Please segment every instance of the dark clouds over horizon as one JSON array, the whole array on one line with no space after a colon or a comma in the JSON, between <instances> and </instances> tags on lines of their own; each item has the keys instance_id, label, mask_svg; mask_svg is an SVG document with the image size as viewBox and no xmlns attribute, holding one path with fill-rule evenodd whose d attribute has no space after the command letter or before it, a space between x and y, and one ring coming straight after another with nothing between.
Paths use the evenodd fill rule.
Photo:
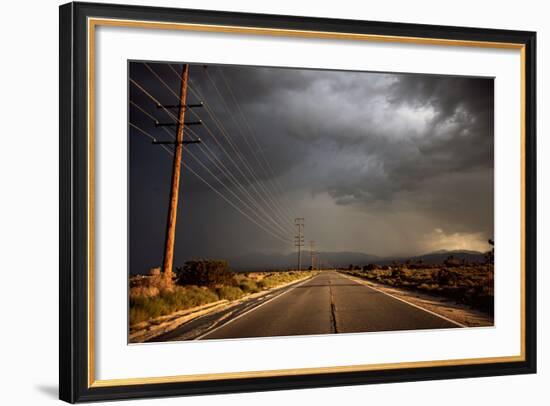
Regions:
<instances>
[{"instance_id":1,"label":"dark clouds over horizon","mask_svg":"<svg viewBox=\"0 0 550 406\"><path fill-rule=\"evenodd\" d=\"M284 207L273 218L278 222L283 212L306 218L305 238L315 240L321 251L358 251L377 255L420 254L440 249L487 249L486 240L493 236L493 79L469 78L411 74L395 74L226 66L208 66L193 65L190 70L191 84L190 102L199 101L199 91L238 151L237 155L204 109L196 109L208 128L193 128L207 146L246 188L247 192L233 185L205 155L203 146L191 145L184 148L184 162L247 213L252 212L236 201L235 194L248 202L245 192L252 196L280 185L284 191ZM253 252L289 252L292 247L274 238L241 214L184 168L182 178L175 264L194 257L236 257ZM171 157L136 130L130 129L130 267L133 272L140 272L161 263L171 166ZM163 103L173 104L177 100L142 63L130 63L130 76ZM155 129L151 120L132 105L129 119L161 140L168 137L164 130ZM130 84L130 99L165 121L170 119L134 86ZM179 88L177 75L165 63L149 65L177 94ZM267 170L246 126L252 129L271 169ZM248 122L243 121L224 80L228 82ZM254 182L238 155L250 166L259 182ZM205 167L219 176L227 188L216 181ZM273 213L266 196L263 211ZM222 93L230 112L220 100L218 92ZM280 231L271 220L266 227ZM237 170L231 159L237 163L246 177ZM223 147L212 139L209 128ZM187 122L195 118L188 112ZM190 154L206 166L201 166Z\"/></svg>"}]
</instances>

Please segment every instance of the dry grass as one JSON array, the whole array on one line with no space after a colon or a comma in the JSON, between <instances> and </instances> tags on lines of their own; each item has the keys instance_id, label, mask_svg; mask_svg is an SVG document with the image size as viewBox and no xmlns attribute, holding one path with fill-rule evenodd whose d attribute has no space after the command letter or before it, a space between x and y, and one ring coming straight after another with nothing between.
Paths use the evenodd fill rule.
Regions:
<instances>
[{"instance_id":1,"label":"dry grass","mask_svg":"<svg viewBox=\"0 0 550 406\"><path fill-rule=\"evenodd\" d=\"M197 306L218 300L218 295L207 288L202 288L194 286L184 287L177 286L172 289L161 291L157 296L139 296L135 292L131 292L130 301L130 325L138 324L137 323L161 316L167 315L177 311Z\"/></svg>"},{"instance_id":2,"label":"dry grass","mask_svg":"<svg viewBox=\"0 0 550 406\"><path fill-rule=\"evenodd\" d=\"M234 274L230 285L220 284L213 286L198 286L192 285L176 286L168 286L159 273L155 272L148 276L138 276L130 278L130 326L135 324L178 311L224 299L230 301L237 300L247 295L269 289L309 276L311 272L304 271L300 272L292 271L288 272L254 272L254 274Z\"/></svg>"},{"instance_id":3,"label":"dry grass","mask_svg":"<svg viewBox=\"0 0 550 406\"><path fill-rule=\"evenodd\" d=\"M288 272L269 272L258 282L258 286L262 289L269 289L277 286L282 284L289 283L295 280L303 278L312 274L312 271L290 271Z\"/></svg>"}]
</instances>

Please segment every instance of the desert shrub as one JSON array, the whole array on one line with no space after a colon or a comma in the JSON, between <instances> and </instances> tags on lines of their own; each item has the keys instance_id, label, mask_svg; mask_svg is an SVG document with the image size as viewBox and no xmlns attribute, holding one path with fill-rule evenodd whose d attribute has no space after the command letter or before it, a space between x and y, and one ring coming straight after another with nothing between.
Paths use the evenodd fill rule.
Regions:
<instances>
[{"instance_id":1,"label":"desert shrub","mask_svg":"<svg viewBox=\"0 0 550 406\"><path fill-rule=\"evenodd\" d=\"M448 267L459 267L463 265L463 261L458 258L456 258L452 255L451 255L444 261L444 265Z\"/></svg>"},{"instance_id":2,"label":"desert shrub","mask_svg":"<svg viewBox=\"0 0 550 406\"><path fill-rule=\"evenodd\" d=\"M415 272L410 269L404 268L402 270L401 268L399 275L401 279L406 280L413 278L414 278L414 276Z\"/></svg>"},{"instance_id":3,"label":"desert shrub","mask_svg":"<svg viewBox=\"0 0 550 406\"><path fill-rule=\"evenodd\" d=\"M363 267L363 271L373 271L379 269L379 266L371 263L371 264L366 265Z\"/></svg>"},{"instance_id":4,"label":"desert shrub","mask_svg":"<svg viewBox=\"0 0 550 406\"><path fill-rule=\"evenodd\" d=\"M436 290L438 287L438 285L436 284L423 283L418 286L418 289L428 291L428 292Z\"/></svg>"},{"instance_id":5,"label":"desert shrub","mask_svg":"<svg viewBox=\"0 0 550 406\"><path fill-rule=\"evenodd\" d=\"M139 297L141 298L130 299L130 325L143 321L161 316L170 313L169 308L165 302L158 297L152 298Z\"/></svg>"},{"instance_id":6,"label":"desert shrub","mask_svg":"<svg viewBox=\"0 0 550 406\"><path fill-rule=\"evenodd\" d=\"M245 279L241 281L240 280L239 287L243 292L248 293L255 293L260 291L261 289L258 285L254 280L246 279Z\"/></svg>"},{"instance_id":7,"label":"desert shrub","mask_svg":"<svg viewBox=\"0 0 550 406\"><path fill-rule=\"evenodd\" d=\"M178 310L197 306L217 300L218 298L216 293L209 289L196 286L188 286L184 287L176 287L173 292L167 292L161 293L160 297L170 308Z\"/></svg>"},{"instance_id":8,"label":"desert shrub","mask_svg":"<svg viewBox=\"0 0 550 406\"><path fill-rule=\"evenodd\" d=\"M160 275L161 273L161 268L159 267L154 267L156 268L151 268L149 271L149 275L151 276Z\"/></svg>"},{"instance_id":9,"label":"desert shrub","mask_svg":"<svg viewBox=\"0 0 550 406\"><path fill-rule=\"evenodd\" d=\"M164 277L165 275L160 272L160 268L152 268L149 273L149 275L140 275L131 277L129 281L130 293L130 297L136 297L140 296L147 297L154 297L166 290L172 290L173 286L170 280Z\"/></svg>"},{"instance_id":10,"label":"desert shrub","mask_svg":"<svg viewBox=\"0 0 550 406\"><path fill-rule=\"evenodd\" d=\"M482 286L478 285L469 289L467 289L463 297L464 302L467 304L485 311L494 316L494 291L492 287Z\"/></svg>"},{"instance_id":11,"label":"desert shrub","mask_svg":"<svg viewBox=\"0 0 550 406\"><path fill-rule=\"evenodd\" d=\"M288 283L306 276L312 274L307 271L297 272L299 271L292 271L290 272L273 272L268 274L261 280L256 284L262 289L269 289L283 284Z\"/></svg>"},{"instance_id":12,"label":"desert shrub","mask_svg":"<svg viewBox=\"0 0 550 406\"><path fill-rule=\"evenodd\" d=\"M489 251L485 253L485 262L488 264L494 264L494 241L493 239L489 239L488 242L493 248Z\"/></svg>"},{"instance_id":13,"label":"desert shrub","mask_svg":"<svg viewBox=\"0 0 550 406\"><path fill-rule=\"evenodd\" d=\"M149 315L145 309L136 307L131 307L133 308L130 308L129 316L130 320L130 325L133 325L147 320L150 318Z\"/></svg>"},{"instance_id":14,"label":"desert shrub","mask_svg":"<svg viewBox=\"0 0 550 406\"><path fill-rule=\"evenodd\" d=\"M130 288L130 298L144 297L148 297L149 298L157 296L160 292L160 291L157 287L143 286L138 286Z\"/></svg>"},{"instance_id":15,"label":"desert shrub","mask_svg":"<svg viewBox=\"0 0 550 406\"><path fill-rule=\"evenodd\" d=\"M145 282L144 282L147 278L147 277L142 275L139 275L135 276L130 276L129 279L129 286L130 288L134 287L143 286Z\"/></svg>"},{"instance_id":16,"label":"desert shrub","mask_svg":"<svg viewBox=\"0 0 550 406\"><path fill-rule=\"evenodd\" d=\"M392 278L399 279L404 279L408 278L412 276L412 272L408 269L403 267L404 268L396 268L392 269L390 275L388 275Z\"/></svg>"},{"instance_id":17,"label":"desert shrub","mask_svg":"<svg viewBox=\"0 0 550 406\"><path fill-rule=\"evenodd\" d=\"M140 296L130 296L130 325L134 324L178 311L208 303L218 300L217 294L209 289L195 286L183 287L178 286L170 290L163 290L159 295L154 297Z\"/></svg>"},{"instance_id":18,"label":"desert shrub","mask_svg":"<svg viewBox=\"0 0 550 406\"><path fill-rule=\"evenodd\" d=\"M443 285L455 285L459 279L459 276L457 272L451 270L445 269L441 269L435 272L434 273L433 278L438 284Z\"/></svg>"},{"instance_id":19,"label":"desert shrub","mask_svg":"<svg viewBox=\"0 0 550 406\"><path fill-rule=\"evenodd\" d=\"M220 299L233 300L235 300L241 298L244 294L244 293L239 287L231 286L222 286L218 288L217 287L216 291Z\"/></svg>"},{"instance_id":20,"label":"desert shrub","mask_svg":"<svg viewBox=\"0 0 550 406\"><path fill-rule=\"evenodd\" d=\"M184 266L176 269L176 283L179 285L185 285L208 286L210 287L222 285L234 285L235 281L234 274L229 269L227 261L217 260L193 260L185 262Z\"/></svg>"}]
</instances>

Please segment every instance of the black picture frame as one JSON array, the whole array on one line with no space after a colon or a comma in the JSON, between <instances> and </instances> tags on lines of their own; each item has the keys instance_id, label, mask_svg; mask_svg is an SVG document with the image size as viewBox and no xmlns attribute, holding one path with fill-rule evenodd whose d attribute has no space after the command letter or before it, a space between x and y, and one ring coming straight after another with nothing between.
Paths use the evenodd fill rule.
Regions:
<instances>
[{"instance_id":1,"label":"black picture frame","mask_svg":"<svg viewBox=\"0 0 550 406\"><path fill-rule=\"evenodd\" d=\"M72 403L77 402L152 397L242 392L443 379L536 373L536 36L535 32L364 21L328 19L152 7L83 3L70 3L60 6L60 116L60 253L59 299L60 319L60 374L59 379L60 399ZM524 146L525 150L524 183L525 276L524 285L524 361L506 362L345 372L181 382L154 383L95 387L89 383L88 322L88 240L87 137L88 114L87 105L87 21L88 17L97 17L154 21L330 32L338 32L389 36L521 44L525 51L524 110Z\"/></svg>"}]
</instances>

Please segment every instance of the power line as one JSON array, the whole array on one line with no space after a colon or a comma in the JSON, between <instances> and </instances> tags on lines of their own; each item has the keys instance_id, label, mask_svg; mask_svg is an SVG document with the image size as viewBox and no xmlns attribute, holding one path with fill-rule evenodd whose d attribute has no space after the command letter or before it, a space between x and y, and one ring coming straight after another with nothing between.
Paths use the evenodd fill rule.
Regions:
<instances>
[{"instance_id":1,"label":"power line","mask_svg":"<svg viewBox=\"0 0 550 406\"><path fill-rule=\"evenodd\" d=\"M268 201L264 195L258 189L255 184L256 182L261 187L263 187L262 182L257 179L250 179L244 172L232 156L219 141L207 124L204 127L214 139L220 148L226 155L247 183L254 191L258 197L262 201L265 206L271 210L273 210L273 206ZM254 178L256 177L247 166L239 152L233 144L229 136L227 131L219 119L216 118L212 110L209 108L208 103L205 103L205 110L208 114L222 135L231 147L245 168L248 169L248 173ZM281 217L274 212L281 222L288 225L286 219ZM201 96L196 92L191 85L190 88L191 92L197 96ZM292 232L291 227L288 232Z\"/></svg>"},{"instance_id":2,"label":"power line","mask_svg":"<svg viewBox=\"0 0 550 406\"><path fill-rule=\"evenodd\" d=\"M259 165L261 166L269 180L271 181L275 195L280 197L285 196L276 177L274 171L266 157L251 126L249 121L243 111L239 102L222 69L218 65L218 71L235 104L236 105L242 121L243 121L248 132L255 143L258 154L254 153L254 151L247 139L247 137L243 137L250 149ZM286 215L290 218L294 217L292 213L288 211L287 206L281 203L281 208L286 209ZM265 164L265 168L261 163L258 157L258 155L262 157Z\"/></svg>"},{"instance_id":3,"label":"power line","mask_svg":"<svg viewBox=\"0 0 550 406\"><path fill-rule=\"evenodd\" d=\"M231 193L236 199L268 226L259 223L202 177L184 162L184 166L190 170L193 174L248 219L274 237L284 242L291 241L281 236L274 226L285 232L281 224L265 211L234 175L205 143L200 149L203 153L216 167L222 173L236 185L246 198L257 210L262 212L265 218L261 217L254 209L228 187L202 162L189 150L189 155L200 165L219 183ZM244 173L224 147L219 142L209 127L205 126L208 132L235 167L267 207L276 210L272 213L277 217L281 216L280 210L266 188L254 172L250 165L242 155L237 146L231 140L225 128L219 119L217 119L211 109L206 106L207 112L249 173L255 180L261 188L271 203L266 200L255 186L254 182L249 181ZM130 78L130 82L139 89L152 100L182 128L186 124L169 110L156 98L134 79ZM178 96L163 79L146 63L146 68L176 97ZM131 104L154 121L158 126L159 120L153 115L131 100ZM154 143L159 143L156 138L131 122L132 127L149 137ZM180 101L179 105L169 107L179 107L181 112L187 110L187 105ZM173 152L164 145L160 145L173 156ZM197 94L188 84L185 90L189 89L197 96ZM173 137L163 125L162 129ZM191 133L195 134L192 128L187 128ZM226 102L218 91L224 104ZM175 146L182 145L182 141L179 145L176 141ZM172 66L167 65L176 73ZM193 115L198 116L195 112L191 111ZM273 222L272 226L268 221ZM261 167L265 172L265 167Z\"/></svg>"},{"instance_id":4,"label":"power line","mask_svg":"<svg viewBox=\"0 0 550 406\"><path fill-rule=\"evenodd\" d=\"M225 166L213 152L209 148L206 144L202 145L206 149L202 150L204 154L216 167L221 172L230 180L232 184L238 188L238 189L256 209L262 212L271 222L285 234L289 231L286 230L263 208L234 176L232 173L228 172Z\"/></svg>"},{"instance_id":5,"label":"power line","mask_svg":"<svg viewBox=\"0 0 550 406\"><path fill-rule=\"evenodd\" d=\"M215 82L211 77L206 68L205 67L204 71L207 78L210 82L218 95L222 104L227 112L230 116L245 142L249 145L244 133L241 129L230 109L221 92ZM261 183L260 185L268 198L271 202L275 211L279 210L281 209L277 209L277 204L274 199L272 194ZM259 177L251 169L247 162L244 161L240 154L235 147L231 144L233 148L245 166L254 178L258 181ZM254 151L251 149L252 155L254 155ZM286 216L282 217L290 221Z\"/></svg>"},{"instance_id":6,"label":"power line","mask_svg":"<svg viewBox=\"0 0 550 406\"><path fill-rule=\"evenodd\" d=\"M130 104L137 108L138 109L146 115L155 122L159 120L154 116L141 107L131 100L130 99Z\"/></svg>"},{"instance_id":7,"label":"power line","mask_svg":"<svg viewBox=\"0 0 550 406\"><path fill-rule=\"evenodd\" d=\"M245 180L253 189L266 206L275 211L273 213L278 219L284 223L288 221L277 212L275 206L267 201L258 190L255 185L254 180L263 189L269 199L270 197L263 185L255 175L253 171L248 165L248 163L244 160L237 147L233 143L230 138L222 123L215 117L213 112L209 108L207 104L201 103L222 134L234 151L237 156L254 179L253 181L250 181L232 157L219 142L210 129L206 124L204 126L219 146L231 161ZM176 97L176 94L169 86L152 68L145 64L147 68L151 71L172 94ZM197 98L205 100L203 96L199 92L194 90L191 86L188 86L189 89ZM169 67L176 75L177 73L170 63ZM286 231L292 233L292 228L288 228ZM200 118L196 113L191 110L194 115L200 119Z\"/></svg>"},{"instance_id":8,"label":"power line","mask_svg":"<svg viewBox=\"0 0 550 406\"><path fill-rule=\"evenodd\" d=\"M270 192L266 188L255 173L248 162L243 156L238 148L231 140L227 131L219 119L216 118L214 113L205 105L205 109L220 131L250 174L262 189L264 193L271 203L271 204L266 203L273 209L279 219L290 226L292 230L293 225L290 221L290 218L283 214L281 210L278 206ZM242 135L244 135L242 131L236 122L218 88L208 75L209 79L215 88L217 93L226 110L230 115L237 126L237 128ZM207 100L198 90L194 90L190 85L190 90L200 99ZM171 64L168 64L169 67L176 75L177 73ZM265 203L265 199L259 194L259 195ZM254 151L250 151L254 154ZM254 185L250 182L253 187ZM256 190L257 193L260 193Z\"/></svg>"},{"instance_id":9,"label":"power line","mask_svg":"<svg viewBox=\"0 0 550 406\"><path fill-rule=\"evenodd\" d=\"M224 195L205 179L201 176L195 171L187 164L183 161L182 165L214 192L222 198L242 215L246 217L250 221L275 238L283 242L288 243L291 241L289 239L285 239L278 235L274 233L258 222L239 207ZM152 139L156 139L151 134L132 123L129 123L132 127L138 130L145 135ZM172 157L174 152L162 146ZM188 155L193 156L190 150ZM213 177L219 181L215 176Z\"/></svg>"},{"instance_id":10,"label":"power line","mask_svg":"<svg viewBox=\"0 0 550 406\"><path fill-rule=\"evenodd\" d=\"M280 240L285 243L289 242L288 240L284 240L272 233L260 224L258 223L227 198L221 193L217 190L208 182L197 173L190 167L186 163L182 164L194 175L204 183L212 190L222 198L235 209L249 220L268 233L274 237Z\"/></svg>"},{"instance_id":11,"label":"power line","mask_svg":"<svg viewBox=\"0 0 550 406\"><path fill-rule=\"evenodd\" d=\"M130 122L129 121L129 125L139 131L143 134L150 138L152 141L156 141L156 137L155 137L146 131L134 124ZM163 149L167 150L168 152L172 154L172 151L166 147L167 146L162 145Z\"/></svg>"},{"instance_id":12,"label":"power line","mask_svg":"<svg viewBox=\"0 0 550 406\"><path fill-rule=\"evenodd\" d=\"M152 74L171 92L174 97L177 97L177 95L163 79L146 63L143 63ZM270 220L275 224L275 226L283 230L284 233L289 232L288 228L286 231L281 226L279 222L273 220L273 219L266 211L261 208L261 205L257 205L266 216L269 216ZM218 143L219 146L223 149L226 154L232 161L235 166L240 171L243 176L245 176L238 166L232 158L230 154ZM217 142L216 138L210 129L211 128L207 128L207 130L216 141ZM149 113L148 116L153 117L153 118L157 124L158 120L151 115ZM165 106L159 104L157 100L153 98L158 104L156 104L160 107ZM196 113L191 110L191 112L199 118L200 118ZM177 73L169 64L168 66L176 73ZM262 198L262 196L256 191L259 197ZM187 87L194 93L190 86ZM152 97L149 93L145 93L148 95ZM249 183L254 187L254 186L250 181ZM200 98L200 94L196 96ZM205 105L201 103L201 107ZM233 174L230 175L234 178ZM174 118L176 117L171 114ZM242 186L240 187L245 190ZM250 195L247 190L246 192ZM289 231L292 233L292 230ZM226 172L229 173L231 172ZM240 186L240 181L239 184Z\"/></svg>"},{"instance_id":13,"label":"power line","mask_svg":"<svg viewBox=\"0 0 550 406\"><path fill-rule=\"evenodd\" d=\"M190 156L202 167L219 183L241 203L249 209L253 211L247 203L245 202L238 196L223 182L203 163L197 158L196 158L192 152L189 152L189 156ZM282 241L286 242L290 242L290 240L289 239L285 239L283 235L277 234L279 239ZM270 233L274 236L277 235L274 233Z\"/></svg>"},{"instance_id":14,"label":"power line","mask_svg":"<svg viewBox=\"0 0 550 406\"><path fill-rule=\"evenodd\" d=\"M237 196L206 167L195 157L191 151L187 151L190 155L195 160L202 166L223 186L228 189L228 191L235 195L236 198L247 206L247 208L253 212L257 217L262 218L252 209ZM153 142L157 141L156 137L134 124L133 123L129 123L131 126L150 138ZM136 103L131 103L136 107L145 114L149 115L149 113L144 109ZM163 127L161 128L172 138L176 138L167 128ZM264 211L263 213L276 225L278 224L269 214ZM219 166L212 160L213 159L206 154L204 155L219 168ZM280 231L275 230L271 224L270 228L276 233L280 235ZM201 144L200 147L204 147L208 148L207 144ZM173 153L163 145L160 145L165 149L171 153ZM283 232L282 236L287 233L285 230L281 228ZM193 130L189 131L196 136Z\"/></svg>"},{"instance_id":15,"label":"power line","mask_svg":"<svg viewBox=\"0 0 550 406\"><path fill-rule=\"evenodd\" d=\"M161 104L160 101L153 96L142 86L136 81L134 79L130 78L129 79L130 83L134 84L137 88L141 90L141 91L158 105L162 107L165 112L177 122L178 118L170 111Z\"/></svg>"}]
</instances>

